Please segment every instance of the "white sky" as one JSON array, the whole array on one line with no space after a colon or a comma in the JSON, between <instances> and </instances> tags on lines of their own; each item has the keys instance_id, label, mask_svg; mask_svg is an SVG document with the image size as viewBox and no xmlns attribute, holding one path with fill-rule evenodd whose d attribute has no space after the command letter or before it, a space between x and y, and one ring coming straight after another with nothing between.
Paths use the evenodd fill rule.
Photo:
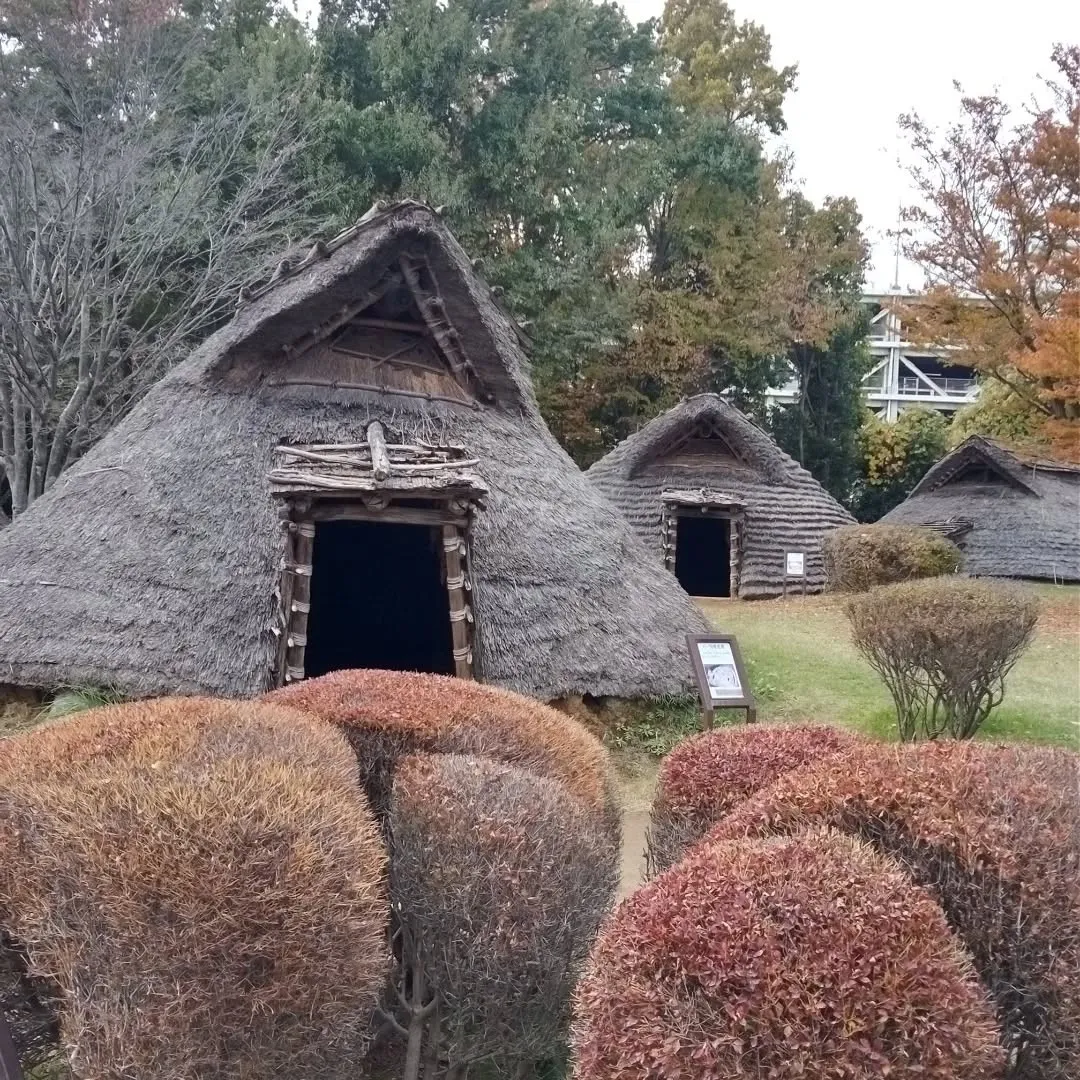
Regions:
<instances>
[{"instance_id":1,"label":"white sky","mask_svg":"<svg viewBox=\"0 0 1080 1080\"><path fill-rule=\"evenodd\" d=\"M1025 0L1007 5L1001 0L909 0L889 6L855 0L730 0L737 17L762 24L772 38L775 65L798 64L798 82L785 107L788 128L783 140L794 154L796 175L808 197L817 202L830 195L851 195L857 200L875 254L867 285L882 292L894 282L894 240L885 234L896 227L899 204L911 201L902 162L907 155L895 122L901 112L915 111L934 126L945 126L958 115L958 100L951 84L957 79L967 94L998 93L1019 107L1039 90L1039 76L1051 75L1050 53L1054 42L1080 42L1080 4L1073 0ZM641 21L662 13L663 0L621 0L631 21ZM922 284L918 268L901 262L899 285L915 288ZM317 11L317 0L296 0L301 12Z\"/></svg>"}]
</instances>

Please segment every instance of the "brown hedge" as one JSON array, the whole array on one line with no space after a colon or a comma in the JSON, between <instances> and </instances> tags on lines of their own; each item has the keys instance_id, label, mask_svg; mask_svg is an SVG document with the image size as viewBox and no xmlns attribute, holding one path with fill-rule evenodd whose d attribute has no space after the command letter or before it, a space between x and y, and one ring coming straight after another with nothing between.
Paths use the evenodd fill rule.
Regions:
<instances>
[{"instance_id":1,"label":"brown hedge","mask_svg":"<svg viewBox=\"0 0 1080 1080\"><path fill-rule=\"evenodd\" d=\"M439 1003L435 1021L427 1032L428 1046L449 1073L492 1058L526 1064L551 1056L565 1046L573 989L600 924L611 906L617 882L618 850L597 817L568 796L559 782L500 762L455 755L405 757L395 773L390 816L390 890L403 941L403 983L413 994L420 985Z\"/></svg>"},{"instance_id":2,"label":"brown hedge","mask_svg":"<svg viewBox=\"0 0 1080 1080\"><path fill-rule=\"evenodd\" d=\"M805 827L830 826L859 837L893 857L937 897L949 921L967 947L995 1005L1011 1063L1009 1076L1043 1080L1070 1080L1080 1075L1080 808L1077 785L1080 757L1067 751L1016 745L994 746L949 740L903 747L870 744L849 754L788 774L735 809L714 828L705 842L791 833Z\"/></svg>"},{"instance_id":3,"label":"brown hedge","mask_svg":"<svg viewBox=\"0 0 1080 1080\"><path fill-rule=\"evenodd\" d=\"M1006 675L1029 644L1038 619L1039 605L1032 593L1014 586L964 579L941 581L915 581L886 586L849 599L845 605L856 647L887 684L894 701L900 736L904 741L944 736L971 738L1004 696Z\"/></svg>"},{"instance_id":4,"label":"brown hedge","mask_svg":"<svg viewBox=\"0 0 1080 1080\"><path fill-rule=\"evenodd\" d=\"M756 791L770 784L786 771L854 747L861 741L854 735L829 725L751 725L717 729L683 740L662 761L651 811L647 843L647 864L652 875L670 867L725 814Z\"/></svg>"},{"instance_id":5,"label":"brown hedge","mask_svg":"<svg viewBox=\"0 0 1080 1080\"><path fill-rule=\"evenodd\" d=\"M76 1076L129 1080L133 1076L243 1080L284 1075L352 1078L371 1037L371 1011L385 980L388 903L385 885L386 856L372 814L356 784L354 760L343 740L324 725L288 710L250 703L191 700L140 703L90 713L4 743L0 786L0 923L28 958L31 972L47 973L61 996L61 1036Z\"/></svg>"},{"instance_id":6,"label":"brown hedge","mask_svg":"<svg viewBox=\"0 0 1080 1080\"><path fill-rule=\"evenodd\" d=\"M936 904L890 861L851 838L827 831L770 841L750 840L704 844L625 901L601 931L575 1002L575 1080L767 1080L826 1078L916 1080L991 1080L1002 1075L1003 1055L987 997Z\"/></svg>"},{"instance_id":7,"label":"brown hedge","mask_svg":"<svg viewBox=\"0 0 1080 1080\"><path fill-rule=\"evenodd\" d=\"M562 713L527 697L475 682L434 675L364 669L337 672L272 691L264 700L303 710L341 727L355 750L368 796L380 817L386 813L395 761L410 753L456 753L499 760L559 781L587 806L602 814L614 832L619 828L614 785L605 748L584 726Z\"/></svg>"},{"instance_id":8,"label":"brown hedge","mask_svg":"<svg viewBox=\"0 0 1080 1080\"><path fill-rule=\"evenodd\" d=\"M881 585L954 573L960 568L962 557L956 546L935 532L921 527L877 524L869 525L862 524L842 527L829 531L824 537L822 546L828 587L831 591L860 592Z\"/></svg>"}]
</instances>

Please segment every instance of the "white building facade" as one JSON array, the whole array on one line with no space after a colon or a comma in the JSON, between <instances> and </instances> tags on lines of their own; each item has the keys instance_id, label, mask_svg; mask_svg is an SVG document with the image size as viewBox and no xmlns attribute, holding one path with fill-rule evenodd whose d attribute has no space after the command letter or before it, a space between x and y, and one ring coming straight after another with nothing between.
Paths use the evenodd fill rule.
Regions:
<instances>
[{"instance_id":1,"label":"white building facade","mask_svg":"<svg viewBox=\"0 0 1080 1080\"><path fill-rule=\"evenodd\" d=\"M890 301L901 298L896 294L869 294L863 297L871 318L868 345L874 363L862 382L866 404L879 417L890 422L895 421L903 410L915 406L928 407L949 414L974 401L978 393L978 383L971 369L952 364L947 346L931 349L907 339L899 316ZM767 391L768 402L778 404L791 403L796 399L798 384L793 380L783 387Z\"/></svg>"}]
</instances>

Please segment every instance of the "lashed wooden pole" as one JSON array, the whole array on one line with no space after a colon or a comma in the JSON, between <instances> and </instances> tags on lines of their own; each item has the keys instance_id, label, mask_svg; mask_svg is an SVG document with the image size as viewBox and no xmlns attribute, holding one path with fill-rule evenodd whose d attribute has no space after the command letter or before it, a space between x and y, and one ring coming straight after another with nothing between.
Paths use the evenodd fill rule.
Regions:
<instances>
[{"instance_id":1,"label":"lashed wooden pole","mask_svg":"<svg viewBox=\"0 0 1080 1080\"><path fill-rule=\"evenodd\" d=\"M9 1026L4 1016L0 1013L0 1080L24 1080L19 1060Z\"/></svg>"},{"instance_id":2,"label":"lashed wooden pole","mask_svg":"<svg viewBox=\"0 0 1080 1080\"><path fill-rule=\"evenodd\" d=\"M367 427L366 435L371 454L373 474L376 480L383 481L389 477L391 468L384 429L381 423L373 420Z\"/></svg>"}]
</instances>

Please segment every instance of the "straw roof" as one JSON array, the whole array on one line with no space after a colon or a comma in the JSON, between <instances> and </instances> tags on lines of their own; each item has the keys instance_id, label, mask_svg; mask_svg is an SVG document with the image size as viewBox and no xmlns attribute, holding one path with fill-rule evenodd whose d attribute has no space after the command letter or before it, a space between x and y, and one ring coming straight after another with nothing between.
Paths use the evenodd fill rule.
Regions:
<instances>
[{"instance_id":1,"label":"straw roof","mask_svg":"<svg viewBox=\"0 0 1080 1080\"><path fill-rule=\"evenodd\" d=\"M678 504L725 506L742 515L743 531L738 596L749 599L779 595L784 591L785 552L804 552L807 591L821 590L825 582L820 539L828 529L852 522L851 516L821 485L744 414L715 394L691 396L632 435L587 471L588 479L621 510L656 560L663 560L663 507L665 500ZM651 574L651 567L642 567L642 574Z\"/></svg>"},{"instance_id":2,"label":"straw roof","mask_svg":"<svg viewBox=\"0 0 1080 1080\"><path fill-rule=\"evenodd\" d=\"M704 630L703 617L671 578L644 557L638 539L557 444L539 415L519 334L437 214L422 204L408 202L372 211L351 230L280 268L271 282L243 293L236 317L158 384L128 416L0 537L0 682L32 686L113 685L135 695L170 692L248 695L268 689L274 661L276 604L284 542L269 479L278 445L361 444L370 421L382 422L389 442L464 446L487 493L473 526L472 553L475 670L483 680L547 699L576 694L645 696L680 690L691 684L684 634ZM442 343L458 374L473 395L418 390L386 392L325 374L325 356L309 346L358 307L358 298L385 294L387 275L402 274L411 256L422 257L438 288L437 306L454 328Z\"/></svg>"},{"instance_id":3,"label":"straw roof","mask_svg":"<svg viewBox=\"0 0 1080 1080\"><path fill-rule=\"evenodd\" d=\"M966 572L979 575L1070 581L1080 581L1080 466L1034 458L1017 453L988 438L976 435L968 438L929 471L907 499L882 519L891 523L924 525L952 519L970 523L970 528L956 541L964 552Z\"/></svg>"}]
</instances>

